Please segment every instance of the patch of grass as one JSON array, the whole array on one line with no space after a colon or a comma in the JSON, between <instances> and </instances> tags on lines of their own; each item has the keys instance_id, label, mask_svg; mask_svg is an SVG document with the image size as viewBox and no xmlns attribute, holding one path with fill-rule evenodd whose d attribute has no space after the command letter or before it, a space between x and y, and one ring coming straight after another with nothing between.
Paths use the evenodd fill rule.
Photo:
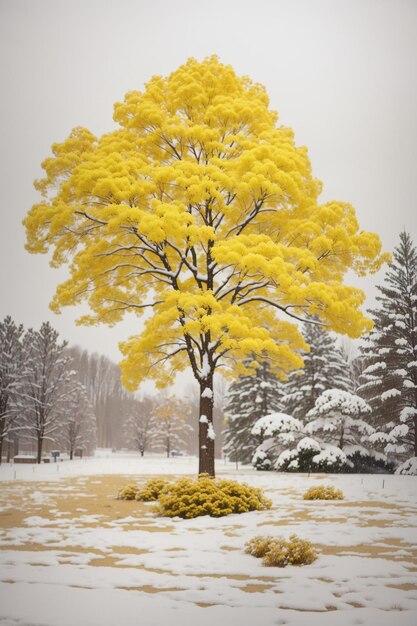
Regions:
<instances>
[{"instance_id":1,"label":"patch of grass","mask_svg":"<svg viewBox=\"0 0 417 626\"><path fill-rule=\"evenodd\" d=\"M344 495L342 491L331 486L320 485L308 489L303 496L303 500L344 500Z\"/></svg>"}]
</instances>

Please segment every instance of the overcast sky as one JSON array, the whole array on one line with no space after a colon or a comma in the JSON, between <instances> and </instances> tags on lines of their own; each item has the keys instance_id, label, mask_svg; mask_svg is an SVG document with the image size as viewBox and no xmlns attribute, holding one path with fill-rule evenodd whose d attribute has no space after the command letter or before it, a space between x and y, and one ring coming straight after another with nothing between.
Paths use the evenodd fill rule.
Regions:
<instances>
[{"instance_id":1,"label":"overcast sky","mask_svg":"<svg viewBox=\"0 0 417 626\"><path fill-rule=\"evenodd\" d=\"M387 251L397 244L399 231L405 227L417 241L417 207L414 200L417 181L417 91L416 87L417 31L417 0L66 0L0 0L1 145L0 319L9 313L16 321L35 327L48 318L65 339L119 360L117 344L141 327L133 317L113 328L85 328L74 325L80 311L66 310L58 317L47 307L57 284L64 278L65 272L50 269L45 255L29 255L24 249L24 234L21 222L28 209L39 199L31 183L42 174L40 163L50 152L51 143L63 141L74 126L85 126L98 135L113 128L113 103L121 100L127 91L140 89L153 74L167 75L192 55L199 60L216 53L223 62L231 64L239 75L246 74L267 87L272 107L280 113L280 122L294 129L297 145L307 145L315 176L324 182L323 200L336 199L353 203L362 228L378 232ZM358 284L365 287L372 305L378 276Z\"/></svg>"}]
</instances>

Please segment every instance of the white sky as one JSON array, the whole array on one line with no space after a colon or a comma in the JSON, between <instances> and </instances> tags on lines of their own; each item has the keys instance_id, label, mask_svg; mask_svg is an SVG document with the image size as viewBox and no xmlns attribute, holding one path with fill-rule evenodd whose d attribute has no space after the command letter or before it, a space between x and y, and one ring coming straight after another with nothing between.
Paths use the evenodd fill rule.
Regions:
<instances>
[{"instance_id":1,"label":"white sky","mask_svg":"<svg viewBox=\"0 0 417 626\"><path fill-rule=\"evenodd\" d=\"M324 181L323 201L334 198L354 204L362 228L380 233L386 250L397 244L399 231L405 227L417 241L417 213L414 201L417 172L417 91L416 87L417 29L417 0L106 0L0 0L1 145L0 319L8 314L26 326L38 326L47 318L67 340L119 360L117 344L140 328L140 321L132 317L115 327L77 327L74 322L79 312L67 309L58 317L47 308L56 286L66 273L49 268L45 255L29 255L24 249L24 233L20 221L38 197L31 183L42 174L40 163L50 152L50 144L64 140L74 126L85 126L98 135L113 128L113 104L131 90L140 89L153 74L167 75L191 56L201 59L215 52L224 63L230 63L239 75L246 74L267 87L272 107L280 112L280 122L294 129L297 145L307 145L315 176ZM366 289L371 305L380 276L357 283Z\"/></svg>"}]
</instances>

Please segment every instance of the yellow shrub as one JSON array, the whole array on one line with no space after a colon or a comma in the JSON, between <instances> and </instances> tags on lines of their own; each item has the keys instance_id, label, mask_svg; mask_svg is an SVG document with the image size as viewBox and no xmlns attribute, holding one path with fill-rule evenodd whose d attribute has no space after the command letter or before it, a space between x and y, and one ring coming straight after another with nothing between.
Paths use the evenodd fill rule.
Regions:
<instances>
[{"instance_id":1,"label":"yellow shrub","mask_svg":"<svg viewBox=\"0 0 417 626\"><path fill-rule=\"evenodd\" d=\"M256 510L264 510L271 507L271 501L264 496L261 490L251 487L245 483L241 484L230 480L217 480L202 474L198 479L184 478L167 485L159 497L157 510L160 515L170 517L181 517L187 519L205 515L216 517L224 516L233 513L241 513Z\"/></svg>"},{"instance_id":2,"label":"yellow shrub","mask_svg":"<svg viewBox=\"0 0 417 626\"><path fill-rule=\"evenodd\" d=\"M136 495L136 500L141 501L156 501L159 497L162 492L168 485L167 481L162 479L150 479L139 489Z\"/></svg>"},{"instance_id":3,"label":"yellow shrub","mask_svg":"<svg viewBox=\"0 0 417 626\"><path fill-rule=\"evenodd\" d=\"M288 565L305 565L310 564L317 559L317 553L309 541L300 539L296 534L290 536L289 541L283 538L279 538L256 536L245 544L245 551L250 554L256 557L263 557L263 565L270 566L284 567Z\"/></svg>"},{"instance_id":4,"label":"yellow shrub","mask_svg":"<svg viewBox=\"0 0 417 626\"><path fill-rule=\"evenodd\" d=\"M320 486L313 487L309 488L305 494L304 493L303 499L308 500L344 500L344 495L342 491L331 486L320 485Z\"/></svg>"},{"instance_id":5,"label":"yellow shrub","mask_svg":"<svg viewBox=\"0 0 417 626\"><path fill-rule=\"evenodd\" d=\"M272 536L255 536L245 544L245 552L255 557L259 558L264 557L270 548L270 546L274 539Z\"/></svg>"},{"instance_id":6,"label":"yellow shrub","mask_svg":"<svg viewBox=\"0 0 417 626\"><path fill-rule=\"evenodd\" d=\"M117 498L123 500L133 500L135 499L138 492L139 487L136 485L132 484L125 487L119 491Z\"/></svg>"}]
</instances>

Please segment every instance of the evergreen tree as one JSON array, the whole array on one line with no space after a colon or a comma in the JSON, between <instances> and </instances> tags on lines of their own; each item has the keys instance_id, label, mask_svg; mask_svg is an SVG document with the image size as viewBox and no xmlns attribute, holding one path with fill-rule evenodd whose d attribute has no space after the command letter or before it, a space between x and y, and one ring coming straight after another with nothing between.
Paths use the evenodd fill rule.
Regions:
<instances>
[{"instance_id":1,"label":"evergreen tree","mask_svg":"<svg viewBox=\"0 0 417 626\"><path fill-rule=\"evenodd\" d=\"M313 408L318 397L327 389L338 389L346 391L353 391L353 382L348 362L341 349L337 347L335 341L322 326L315 324L305 324L303 332L306 342L310 347L310 352L303 354L304 368L291 373L285 387L285 394L281 402L286 413L304 421L309 411Z\"/></svg>"},{"instance_id":2,"label":"evergreen tree","mask_svg":"<svg viewBox=\"0 0 417 626\"><path fill-rule=\"evenodd\" d=\"M369 438L374 432L374 428L368 423L367 418L372 408L359 396L348 392L336 389L331 389L323 392L308 415L309 421L305 427L305 432L319 442L325 449L330 443L331 448L337 448L345 453L347 469L367 471L376 463L382 464L386 459L370 450ZM321 457L315 460L320 464L325 460L326 449Z\"/></svg>"},{"instance_id":3,"label":"evergreen tree","mask_svg":"<svg viewBox=\"0 0 417 626\"><path fill-rule=\"evenodd\" d=\"M16 326L11 317L7 316L0 324L0 465L2 460L2 455L4 442L9 441L11 435L16 429L19 416L16 405L16 397L21 380L22 358L22 348L21 339L23 332L23 325Z\"/></svg>"},{"instance_id":4,"label":"evergreen tree","mask_svg":"<svg viewBox=\"0 0 417 626\"><path fill-rule=\"evenodd\" d=\"M252 428L259 418L281 410L282 385L272 373L267 362L261 362L254 373L246 376L240 376L236 381L232 383L226 395L225 404L226 425L224 433L224 450L230 460L245 463L250 463L255 451L262 440L261 436L255 436L251 434Z\"/></svg>"},{"instance_id":5,"label":"evergreen tree","mask_svg":"<svg viewBox=\"0 0 417 626\"><path fill-rule=\"evenodd\" d=\"M384 282L378 289L380 294L377 298L380 307L371 311L375 325L373 329L366 339L362 352L366 367L362 373L360 386L358 392L372 407L372 424L380 431L373 436L374 443L383 445L386 453L391 453L397 460L403 460L409 457L417 457L417 251L408 233L401 232L399 245L394 249L393 260L385 276Z\"/></svg>"}]
</instances>

